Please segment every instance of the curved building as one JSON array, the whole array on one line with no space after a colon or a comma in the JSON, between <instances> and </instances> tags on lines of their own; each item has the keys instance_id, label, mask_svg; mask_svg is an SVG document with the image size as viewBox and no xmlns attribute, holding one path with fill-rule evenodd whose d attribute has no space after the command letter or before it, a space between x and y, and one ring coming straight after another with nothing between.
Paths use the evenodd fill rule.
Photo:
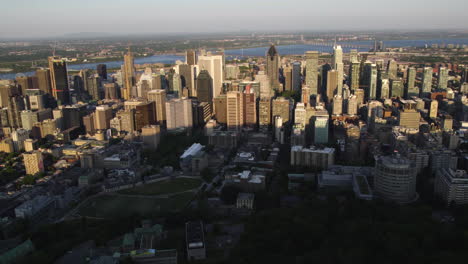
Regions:
<instances>
[{"instance_id":1,"label":"curved building","mask_svg":"<svg viewBox=\"0 0 468 264\"><path fill-rule=\"evenodd\" d=\"M400 203L408 203L417 199L416 186L416 182L417 168L408 159L395 155L393 156L382 156L376 159L374 181L375 192L380 198Z\"/></svg>"}]
</instances>

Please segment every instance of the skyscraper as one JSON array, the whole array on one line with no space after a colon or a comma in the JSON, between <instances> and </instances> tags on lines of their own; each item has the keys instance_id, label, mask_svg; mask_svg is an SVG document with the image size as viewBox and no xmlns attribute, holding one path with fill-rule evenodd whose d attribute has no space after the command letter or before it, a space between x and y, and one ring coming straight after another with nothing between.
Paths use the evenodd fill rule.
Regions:
<instances>
[{"instance_id":1,"label":"skyscraper","mask_svg":"<svg viewBox=\"0 0 468 264\"><path fill-rule=\"evenodd\" d=\"M419 89L416 85L415 87L416 73L416 69L413 67L409 67L407 71L407 95L408 97L415 96L419 96Z\"/></svg>"},{"instance_id":2,"label":"skyscraper","mask_svg":"<svg viewBox=\"0 0 468 264\"><path fill-rule=\"evenodd\" d=\"M338 71L334 70L331 70L327 72L327 77L326 94L326 98L327 102L331 102L336 91L338 86Z\"/></svg>"},{"instance_id":3,"label":"skyscraper","mask_svg":"<svg viewBox=\"0 0 468 264\"><path fill-rule=\"evenodd\" d=\"M261 98L259 102L259 126L262 128L268 128L271 124L271 98Z\"/></svg>"},{"instance_id":4,"label":"skyscraper","mask_svg":"<svg viewBox=\"0 0 468 264\"><path fill-rule=\"evenodd\" d=\"M193 123L192 100L188 99L173 99L166 102L166 115L167 121L166 125L168 130L172 130L180 128L191 128L193 125Z\"/></svg>"},{"instance_id":5,"label":"skyscraper","mask_svg":"<svg viewBox=\"0 0 468 264\"><path fill-rule=\"evenodd\" d=\"M187 88L188 92L189 97L197 97L196 84L195 80L196 72L195 73L196 68L194 66L186 64L179 64L181 65L177 65L179 76L180 74L181 82L181 87L183 88ZM182 92L181 91L180 96L182 96Z\"/></svg>"},{"instance_id":6,"label":"skyscraper","mask_svg":"<svg viewBox=\"0 0 468 264\"><path fill-rule=\"evenodd\" d=\"M354 91L359 88L360 79L359 81L360 74L359 70L360 68L360 63L357 61L355 61L351 63L350 70L350 75L349 73L350 81L350 88L353 92Z\"/></svg>"},{"instance_id":7,"label":"skyscraper","mask_svg":"<svg viewBox=\"0 0 468 264\"><path fill-rule=\"evenodd\" d=\"M447 89L448 77L448 69L445 67L441 67L439 68L438 77L438 88L446 90Z\"/></svg>"},{"instance_id":8,"label":"skyscraper","mask_svg":"<svg viewBox=\"0 0 468 264\"><path fill-rule=\"evenodd\" d=\"M212 93L211 98L218 96L221 92L222 87L224 80L224 55L208 55L204 56L198 56L198 64L201 70L201 71L206 70L212 78Z\"/></svg>"},{"instance_id":9,"label":"skyscraper","mask_svg":"<svg viewBox=\"0 0 468 264\"><path fill-rule=\"evenodd\" d=\"M157 122L164 122L166 119L166 91L161 89L157 89L159 90L152 90L148 92L147 97L149 101L153 101L155 104L155 108L156 118Z\"/></svg>"},{"instance_id":10,"label":"skyscraper","mask_svg":"<svg viewBox=\"0 0 468 264\"><path fill-rule=\"evenodd\" d=\"M266 72L268 76L270 81L270 85L273 90L279 91L280 87L279 80L279 74L280 58L278 53L274 45L271 45L271 46L267 52L266 57Z\"/></svg>"},{"instance_id":11,"label":"skyscraper","mask_svg":"<svg viewBox=\"0 0 468 264\"><path fill-rule=\"evenodd\" d=\"M429 93L432 91L432 87L433 69L430 67L425 67L423 72L422 85L422 92L425 93Z\"/></svg>"},{"instance_id":12,"label":"skyscraper","mask_svg":"<svg viewBox=\"0 0 468 264\"><path fill-rule=\"evenodd\" d=\"M301 92L301 102L305 104L305 105L309 105L310 97L311 93L311 89L307 86L303 86Z\"/></svg>"},{"instance_id":13,"label":"skyscraper","mask_svg":"<svg viewBox=\"0 0 468 264\"><path fill-rule=\"evenodd\" d=\"M196 51L194 50L187 50L186 53L186 63L189 65L196 65L197 63L196 55Z\"/></svg>"},{"instance_id":14,"label":"skyscraper","mask_svg":"<svg viewBox=\"0 0 468 264\"><path fill-rule=\"evenodd\" d=\"M284 82L283 91L291 91L292 89L292 67L288 65L283 69Z\"/></svg>"},{"instance_id":15,"label":"skyscraper","mask_svg":"<svg viewBox=\"0 0 468 264\"><path fill-rule=\"evenodd\" d=\"M56 99L59 105L65 105L70 103L70 99L69 86L67 72L67 66L65 60L58 57L49 57L48 59L50 72L52 96Z\"/></svg>"},{"instance_id":16,"label":"skyscraper","mask_svg":"<svg viewBox=\"0 0 468 264\"><path fill-rule=\"evenodd\" d=\"M36 76L38 79L38 88L46 94L52 94L51 87L51 83L50 70L45 68L41 68L41 69L36 70Z\"/></svg>"},{"instance_id":17,"label":"skyscraper","mask_svg":"<svg viewBox=\"0 0 468 264\"><path fill-rule=\"evenodd\" d=\"M337 93L338 95L342 95L343 80L344 69L343 60L343 51L340 45L336 46L336 44L333 49L332 64L332 68L337 71Z\"/></svg>"},{"instance_id":18,"label":"skyscraper","mask_svg":"<svg viewBox=\"0 0 468 264\"><path fill-rule=\"evenodd\" d=\"M393 59L392 59L388 61L387 68L387 73L389 78L392 79L396 79L397 77L398 66L397 62Z\"/></svg>"},{"instance_id":19,"label":"skyscraper","mask_svg":"<svg viewBox=\"0 0 468 264\"><path fill-rule=\"evenodd\" d=\"M257 121L257 113L256 98L254 93L249 93L245 92L244 94L243 92L243 117L244 125L246 126L253 127L256 125Z\"/></svg>"},{"instance_id":20,"label":"skyscraper","mask_svg":"<svg viewBox=\"0 0 468 264\"><path fill-rule=\"evenodd\" d=\"M333 101L333 115L340 115L344 112L342 111L343 105L343 100L342 96L337 94L337 95L334 96Z\"/></svg>"},{"instance_id":21,"label":"skyscraper","mask_svg":"<svg viewBox=\"0 0 468 264\"><path fill-rule=\"evenodd\" d=\"M107 68L106 64L98 64L97 67L97 73L101 79L106 80L107 80Z\"/></svg>"},{"instance_id":22,"label":"skyscraper","mask_svg":"<svg viewBox=\"0 0 468 264\"><path fill-rule=\"evenodd\" d=\"M376 99L377 85L377 68L376 64L373 64L369 62L366 62L365 67L365 81L366 89L365 93L367 99Z\"/></svg>"},{"instance_id":23,"label":"skyscraper","mask_svg":"<svg viewBox=\"0 0 468 264\"><path fill-rule=\"evenodd\" d=\"M144 146L149 148L156 149L158 146L160 142L160 126L158 125L149 125L151 126L146 126L142 128L141 137L142 141L144 144Z\"/></svg>"},{"instance_id":24,"label":"skyscraper","mask_svg":"<svg viewBox=\"0 0 468 264\"><path fill-rule=\"evenodd\" d=\"M279 97L275 99L274 99L272 103L272 117L279 116L282 118L282 123L286 123L290 121L290 100L283 97Z\"/></svg>"},{"instance_id":25,"label":"skyscraper","mask_svg":"<svg viewBox=\"0 0 468 264\"><path fill-rule=\"evenodd\" d=\"M213 95L213 80L210 74L207 70L201 70L200 74L198 75L197 82L197 97L199 102L205 102L211 105L212 105Z\"/></svg>"},{"instance_id":26,"label":"skyscraper","mask_svg":"<svg viewBox=\"0 0 468 264\"><path fill-rule=\"evenodd\" d=\"M292 90L295 91L299 91L302 85L301 68L301 63L299 62L294 62L292 65Z\"/></svg>"},{"instance_id":27,"label":"skyscraper","mask_svg":"<svg viewBox=\"0 0 468 264\"><path fill-rule=\"evenodd\" d=\"M316 116L314 124L314 143L317 144L324 144L328 143L329 125L329 119L328 114L324 115Z\"/></svg>"},{"instance_id":28,"label":"skyscraper","mask_svg":"<svg viewBox=\"0 0 468 264\"><path fill-rule=\"evenodd\" d=\"M391 96L392 98L398 97L403 98L404 93L404 89L403 82L401 79L392 79L390 80Z\"/></svg>"},{"instance_id":29,"label":"skyscraper","mask_svg":"<svg viewBox=\"0 0 468 264\"><path fill-rule=\"evenodd\" d=\"M228 130L237 131L239 131L244 124L243 102L242 93L235 91L230 91L226 94L227 106L227 126Z\"/></svg>"},{"instance_id":30,"label":"skyscraper","mask_svg":"<svg viewBox=\"0 0 468 264\"><path fill-rule=\"evenodd\" d=\"M26 171L26 174L31 175L36 175L37 173L44 172L44 167L42 153L39 151L31 151L33 152L25 153L23 154L23 158Z\"/></svg>"},{"instance_id":31,"label":"skyscraper","mask_svg":"<svg viewBox=\"0 0 468 264\"><path fill-rule=\"evenodd\" d=\"M110 121L112 118L112 110L109 106L105 105L100 106L96 107L95 116L95 128L98 130L105 130L109 128L110 128Z\"/></svg>"},{"instance_id":32,"label":"skyscraper","mask_svg":"<svg viewBox=\"0 0 468 264\"><path fill-rule=\"evenodd\" d=\"M136 82L135 77L135 73L134 58L132 53L129 48L127 53L124 56L123 74L124 84L123 94L122 97L126 100L130 99L132 96L132 89Z\"/></svg>"},{"instance_id":33,"label":"skyscraper","mask_svg":"<svg viewBox=\"0 0 468 264\"><path fill-rule=\"evenodd\" d=\"M219 97L214 98L214 106L215 110L216 120L218 123L226 124L227 122L227 108L226 110L227 104L227 99L225 94L221 95L217 96Z\"/></svg>"},{"instance_id":34,"label":"skyscraper","mask_svg":"<svg viewBox=\"0 0 468 264\"><path fill-rule=\"evenodd\" d=\"M306 54L306 78L305 83L310 89L310 94L313 95L317 95L318 93L318 63L319 53L316 51L307 51Z\"/></svg>"}]
</instances>

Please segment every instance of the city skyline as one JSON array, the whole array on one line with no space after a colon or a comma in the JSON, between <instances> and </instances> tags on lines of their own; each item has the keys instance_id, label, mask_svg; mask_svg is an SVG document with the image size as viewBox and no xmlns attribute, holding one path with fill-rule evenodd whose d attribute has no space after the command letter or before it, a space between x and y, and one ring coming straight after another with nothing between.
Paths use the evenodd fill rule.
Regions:
<instances>
[{"instance_id":1,"label":"city skyline","mask_svg":"<svg viewBox=\"0 0 468 264\"><path fill-rule=\"evenodd\" d=\"M23 0L3 4L4 9L9 11L0 18L3 26L0 30L0 35L4 38L30 38L61 37L81 33L99 36L109 36L131 34L205 33L226 32L265 31L290 31L294 30L309 31L344 30L423 30L464 29L468 19L464 12L468 7L468 2L460 0L450 0L443 5L433 4L418 0L409 2L398 0L384 7L368 0L348 1L339 1L335 4L310 2L302 0L289 1L287 5L277 0L249 2L245 0L238 1L234 4L205 0L195 2L183 0L179 3L185 8L179 8L167 2L142 0L132 1L117 1L103 0L96 2L83 1L78 3L69 3L65 6L56 0L34 1ZM169 10L169 12L155 12L158 10ZM81 16L71 16L71 14L84 14ZM16 16L19 12L23 16Z\"/></svg>"}]
</instances>

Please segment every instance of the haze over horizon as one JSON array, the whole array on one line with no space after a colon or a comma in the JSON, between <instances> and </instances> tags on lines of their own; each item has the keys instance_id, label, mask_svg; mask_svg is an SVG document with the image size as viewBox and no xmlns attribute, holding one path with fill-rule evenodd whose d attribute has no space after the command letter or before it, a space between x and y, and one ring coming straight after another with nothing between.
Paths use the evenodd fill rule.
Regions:
<instances>
[{"instance_id":1,"label":"haze over horizon","mask_svg":"<svg viewBox=\"0 0 468 264\"><path fill-rule=\"evenodd\" d=\"M97 1L85 0L77 2L52 0L33 1L29 0L6 1L2 6L5 11L1 18L0 38L24 38L59 37L64 35L85 32L104 32L109 35L130 34L175 33L173 32L195 33L250 31L295 31L354 30L413 30L466 29L468 18L465 12L468 8L468 2L463 0L450 0L443 2L416 0L411 1L395 0L390 5L382 1L361 0L349 1L339 0L331 2L326 1L320 2L301 0L280 1L276 0L267 1L263 0L255 1L239 0L235 2L215 0L180 0L176 2L141 0L101 0Z\"/></svg>"}]
</instances>

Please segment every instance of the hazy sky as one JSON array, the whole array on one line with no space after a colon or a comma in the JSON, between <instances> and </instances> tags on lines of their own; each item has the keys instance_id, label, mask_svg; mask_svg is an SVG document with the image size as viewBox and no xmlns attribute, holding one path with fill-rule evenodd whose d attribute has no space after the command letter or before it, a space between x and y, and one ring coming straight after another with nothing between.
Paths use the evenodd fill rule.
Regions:
<instances>
[{"instance_id":1,"label":"hazy sky","mask_svg":"<svg viewBox=\"0 0 468 264\"><path fill-rule=\"evenodd\" d=\"M414 29L468 29L468 0L330 0L169 0L4 0L0 2L0 37L31 37L60 36L67 33L89 32L124 33L209 32L225 32L255 30L307 30L312 31L335 30Z\"/></svg>"}]
</instances>

